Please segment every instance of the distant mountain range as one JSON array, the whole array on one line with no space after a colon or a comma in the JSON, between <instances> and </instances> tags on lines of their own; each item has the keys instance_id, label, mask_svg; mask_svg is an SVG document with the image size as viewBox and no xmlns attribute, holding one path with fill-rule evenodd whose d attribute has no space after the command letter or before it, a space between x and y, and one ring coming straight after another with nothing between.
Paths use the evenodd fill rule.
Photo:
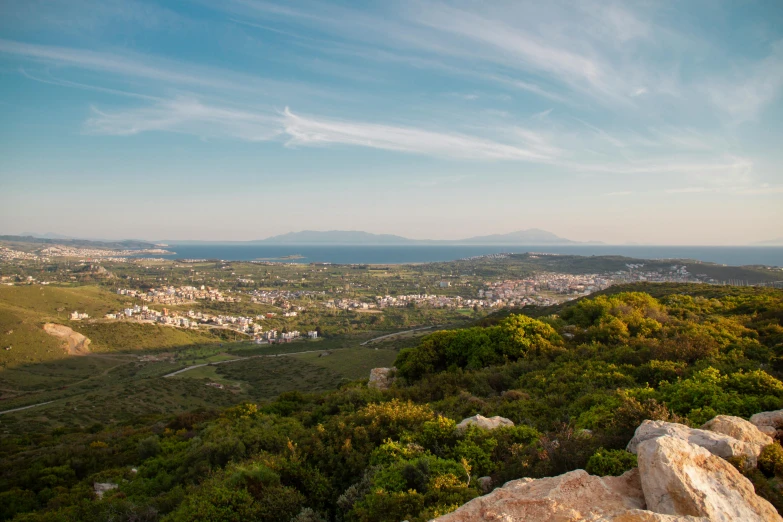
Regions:
<instances>
[{"instance_id":1,"label":"distant mountain range","mask_svg":"<svg viewBox=\"0 0 783 522\"><path fill-rule=\"evenodd\" d=\"M24 237L31 237L39 239L77 239L72 237L64 235L51 232L43 233L45 234L40 234L32 232L24 232L18 235Z\"/></svg>"},{"instance_id":2,"label":"distant mountain range","mask_svg":"<svg viewBox=\"0 0 783 522\"><path fill-rule=\"evenodd\" d=\"M83 248L98 248L135 250L142 249L150 249L160 247L156 243L140 240L97 240L66 238L52 238L30 235L0 235L0 241L56 245L62 245Z\"/></svg>"},{"instance_id":3,"label":"distant mountain range","mask_svg":"<svg viewBox=\"0 0 783 522\"><path fill-rule=\"evenodd\" d=\"M560 237L550 232L539 229L527 229L504 234L497 234L482 236L478 236L457 240L417 240L389 234L376 234L360 231L344 231L340 230L326 231L313 231L309 230L284 234L252 242L252 243L284 245L303 244L366 245L507 245L556 245L579 244L581 243ZM596 241L588 244L602 244Z\"/></svg>"}]
</instances>

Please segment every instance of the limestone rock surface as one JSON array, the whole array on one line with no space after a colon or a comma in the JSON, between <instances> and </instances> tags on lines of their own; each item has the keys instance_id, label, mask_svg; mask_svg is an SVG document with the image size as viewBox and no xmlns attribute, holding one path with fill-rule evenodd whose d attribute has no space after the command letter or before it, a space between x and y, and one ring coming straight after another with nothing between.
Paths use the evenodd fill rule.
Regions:
<instances>
[{"instance_id":1,"label":"limestone rock surface","mask_svg":"<svg viewBox=\"0 0 783 522\"><path fill-rule=\"evenodd\" d=\"M576 470L559 476L534 480L529 478L511 481L489 494L472 500L451 513L438 518L437 522L500 521L507 522L524 521L541 521L562 522L624 520L614 518L635 509L642 509L645 505L638 472L635 468L620 477L599 477L590 475L583 470ZM628 522L652 520L657 519L627 518Z\"/></svg>"},{"instance_id":2,"label":"limestone rock surface","mask_svg":"<svg viewBox=\"0 0 783 522\"><path fill-rule=\"evenodd\" d=\"M497 416L489 418L480 415L476 415L464 419L456 426L457 430L462 430L466 429L471 425L475 425L481 429L492 430L500 427L509 426L514 426L513 421L503 417Z\"/></svg>"},{"instance_id":3,"label":"limestone rock surface","mask_svg":"<svg viewBox=\"0 0 783 522\"><path fill-rule=\"evenodd\" d=\"M709 522L708 518L700 517L661 514L646 510L630 510L630 511L614 516L607 518L602 518L600 522L688 522Z\"/></svg>"},{"instance_id":4,"label":"limestone rock surface","mask_svg":"<svg viewBox=\"0 0 783 522\"><path fill-rule=\"evenodd\" d=\"M106 492L118 488L118 484L109 482L105 483L97 483L97 482L93 484L95 494L100 500Z\"/></svg>"},{"instance_id":5,"label":"limestone rock surface","mask_svg":"<svg viewBox=\"0 0 783 522\"><path fill-rule=\"evenodd\" d=\"M768 435L763 433L753 424L739 417L723 415L718 415L703 425L701 429L723 434L743 442L759 445L762 448L767 445L772 443L773 439Z\"/></svg>"},{"instance_id":6,"label":"limestone rock surface","mask_svg":"<svg viewBox=\"0 0 783 522\"><path fill-rule=\"evenodd\" d=\"M731 522L735 521L754 522L783 522L774 507L768 502L755 494L753 485L728 462L714 455L706 449L677 436L663 436L642 441L638 444L637 451L641 483L648 510L662 514L704 517L713 522Z\"/></svg>"},{"instance_id":7,"label":"limestone rock surface","mask_svg":"<svg viewBox=\"0 0 783 522\"><path fill-rule=\"evenodd\" d=\"M754 415L750 418L750 422L760 428L772 428L775 430L783 429L783 410L777 410L773 411L763 412ZM771 430L765 431L768 435Z\"/></svg>"},{"instance_id":8,"label":"limestone rock surface","mask_svg":"<svg viewBox=\"0 0 783 522\"><path fill-rule=\"evenodd\" d=\"M682 424L657 421L645 420L637 429L634 436L627 446L628 452L637 453L637 448L642 442L662 436L668 436L680 439L704 448L713 454L724 458L744 456L754 465L761 450L762 446L741 441L727 435L706 430L690 428Z\"/></svg>"},{"instance_id":9,"label":"limestone rock surface","mask_svg":"<svg viewBox=\"0 0 783 522\"><path fill-rule=\"evenodd\" d=\"M383 390L389 389L394 380L394 375L396 368L373 368L370 373L370 379L369 377L368 387Z\"/></svg>"},{"instance_id":10,"label":"limestone rock surface","mask_svg":"<svg viewBox=\"0 0 783 522\"><path fill-rule=\"evenodd\" d=\"M485 476L477 479L478 484L483 493L488 493L492 490L493 482L490 476Z\"/></svg>"}]
</instances>

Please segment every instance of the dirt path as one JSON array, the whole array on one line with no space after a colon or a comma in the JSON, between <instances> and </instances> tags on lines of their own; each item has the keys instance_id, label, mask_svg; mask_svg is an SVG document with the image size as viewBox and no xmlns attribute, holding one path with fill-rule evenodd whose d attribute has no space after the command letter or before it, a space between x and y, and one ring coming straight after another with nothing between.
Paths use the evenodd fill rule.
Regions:
<instances>
[{"instance_id":1,"label":"dirt path","mask_svg":"<svg viewBox=\"0 0 783 522\"><path fill-rule=\"evenodd\" d=\"M258 358L292 356L303 354L324 352L326 350L313 350L309 351L296 352L281 354L267 354L257 355L234 359L200 364L190 366L165 375L162 377L166 378L174 376L188 371L197 368L213 365L224 364L253 359ZM327 351L345 350L350 348L334 348Z\"/></svg>"},{"instance_id":2,"label":"dirt path","mask_svg":"<svg viewBox=\"0 0 783 522\"><path fill-rule=\"evenodd\" d=\"M0 411L0 415L1 415L14 412L23 410L40 406L52 403L54 400L50 401L35 404L17 408L12 409L3 411Z\"/></svg>"},{"instance_id":3,"label":"dirt path","mask_svg":"<svg viewBox=\"0 0 783 522\"><path fill-rule=\"evenodd\" d=\"M360 344L360 346L363 346L373 342L397 336L400 336L405 334L434 328L434 326L428 326L424 327L388 334L368 340Z\"/></svg>"}]
</instances>

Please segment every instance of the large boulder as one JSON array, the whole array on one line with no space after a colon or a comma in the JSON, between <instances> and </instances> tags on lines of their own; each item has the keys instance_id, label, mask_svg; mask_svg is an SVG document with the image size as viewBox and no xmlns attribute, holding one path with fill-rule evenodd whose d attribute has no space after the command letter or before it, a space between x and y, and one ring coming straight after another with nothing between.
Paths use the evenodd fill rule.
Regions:
<instances>
[{"instance_id":1,"label":"large boulder","mask_svg":"<svg viewBox=\"0 0 783 522\"><path fill-rule=\"evenodd\" d=\"M753 484L726 461L714 455L706 449L677 436L663 436L642 441L636 446L642 487L648 510L662 514L704 517L713 522L760 522L783 521L771 504L755 494Z\"/></svg>"},{"instance_id":2,"label":"large boulder","mask_svg":"<svg viewBox=\"0 0 783 522\"><path fill-rule=\"evenodd\" d=\"M718 415L703 425L701 429L723 434L743 442L754 444L759 446L759 450L765 446L770 444L774 441L770 436L763 433L753 424L739 417L723 415Z\"/></svg>"},{"instance_id":3,"label":"large boulder","mask_svg":"<svg viewBox=\"0 0 783 522\"><path fill-rule=\"evenodd\" d=\"M634 469L619 477L599 477L590 475L583 470L576 470L559 476L534 480L530 478L511 481L489 494L472 500L453 512L435 519L440 522L492 521L545 521L560 522L584 520L624 520L609 517L618 516L645 507L638 471ZM627 518L627 522L653 520L641 518Z\"/></svg>"},{"instance_id":4,"label":"large boulder","mask_svg":"<svg viewBox=\"0 0 783 522\"><path fill-rule=\"evenodd\" d=\"M771 437L775 437L777 430L783 429L783 410L775 410L766 412L758 413L750 417L750 423L754 424L761 431Z\"/></svg>"},{"instance_id":5,"label":"large boulder","mask_svg":"<svg viewBox=\"0 0 783 522\"><path fill-rule=\"evenodd\" d=\"M736 457L747 457L750 463L754 466L762 446L741 441L727 435L706 430L690 428L682 424L657 421L645 420L637 429L634 436L627 446L628 452L637 453L637 448L642 442L662 436L668 436L680 439L704 448L713 454L723 458Z\"/></svg>"},{"instance_id":6,"label":"large boulder","mask_svg":"<svg viewBox=\"0 0 783 522\"><path fill-rule=\"evenodd\" d=\"M489 418L477 414L477 415L463 419L460 423L456 425L456 429L461 431L467 429L469 426L474 425L481 429L490 430L507 426L511 427L514 426L514 422L504 417L496 416Z\"/></svg>"},{"instance_id":7,"label":"large boulder","mask_svg":"<svg viewBox=\"0 0 783 522\"><path fill-rule=\"evenodd\" d=\"M393 368L373 368L370 373L370 379L369 377L368 387L383 390L389 389L393 382L396 368L392 367Z\"/></svg>"}]
</instances>

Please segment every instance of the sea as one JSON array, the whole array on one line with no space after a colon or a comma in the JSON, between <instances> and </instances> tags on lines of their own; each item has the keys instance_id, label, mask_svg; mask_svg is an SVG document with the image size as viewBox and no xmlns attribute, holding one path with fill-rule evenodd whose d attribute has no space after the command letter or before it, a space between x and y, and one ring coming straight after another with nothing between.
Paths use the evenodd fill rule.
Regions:
<instances>
[{"instance_id":1,"label":"sea","mask_svg":"<svg viewBox=\"0 0 783 522\"><path fill-rule=\"evenodd\" d=\"M174 253L162 257L174 259L217 259L229 261L265 261L307 263L357 264L411 264L449 261L501 253L541 253L592 256L618 255L639 259L688 259L734 266L757 265L783 267L783 247L766 246L762 247L682 246L659 246L565 245L542 246L420 245L407 246L337 245L274 245L252 244L200 243L181 244L169 243L166 249Z\"/></svg>"}]
</instances>

